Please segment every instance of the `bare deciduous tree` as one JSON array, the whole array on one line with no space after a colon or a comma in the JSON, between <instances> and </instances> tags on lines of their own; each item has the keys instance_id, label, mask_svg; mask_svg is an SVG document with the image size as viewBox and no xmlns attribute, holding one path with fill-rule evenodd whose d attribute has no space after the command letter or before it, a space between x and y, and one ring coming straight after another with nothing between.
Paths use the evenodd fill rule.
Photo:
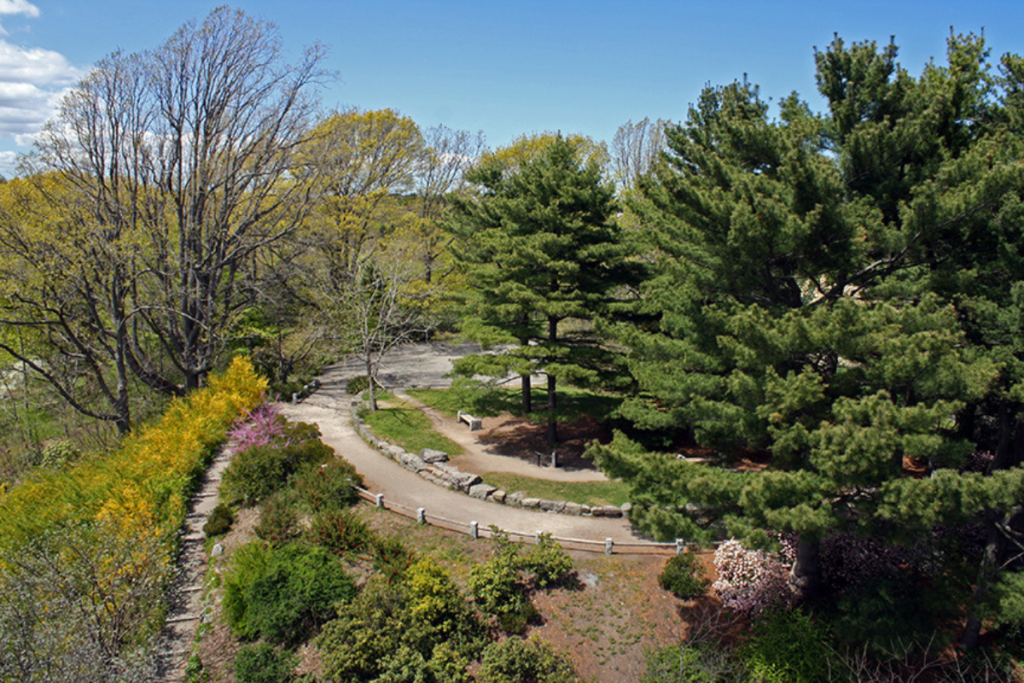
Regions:
<instances>
[{"instance_id":1,"label":"bare deciduous tree","mask_svg":"<svg viewBox=\"0 0 1024 683\"><path fill-rule=\"evenodd\" d=\"M82 281L66 291L67 309L35 306L46 314L11 320L46 330L85 330L65 336L97 383L111 382L117 385L105 392L119 427L128 428L127 381L129 371L152 388L177 395L199 386L215 364L237 312L250 298L243 280L257 252L294 230L305 217L317 186L315 182L300 182L298 148L307 140L315 104L311 94L326 75L321 69L322 49L312 47L297 64L285 64L275 27L234 10L220 7L200 23L188 22L156 51L126 56L117 52L102 62L63 102L59 115L42 131L35 155L25 167L37 178L51 177L60 188L59 220L44 202L35 220L71 230L80 244L73 264ZM46 376L47 367L39 363L35 369ZM50 291L43 298L58 302Z\"/></svg>"},{"instance_id":2,"label":"bare deciduous tree","mask_svg":"<svg viewBox=\"0 0 1024 683\"><path fill-rule=\"evenodd\" d=\"M660 119L652 122L646 117L636 123L629 121L618 128L611 145L612 168L615 180L621 188L630 189L634 187L637 179L648 172L666 145L664 129L667 122Z\"/></svg>"}]
</instances>

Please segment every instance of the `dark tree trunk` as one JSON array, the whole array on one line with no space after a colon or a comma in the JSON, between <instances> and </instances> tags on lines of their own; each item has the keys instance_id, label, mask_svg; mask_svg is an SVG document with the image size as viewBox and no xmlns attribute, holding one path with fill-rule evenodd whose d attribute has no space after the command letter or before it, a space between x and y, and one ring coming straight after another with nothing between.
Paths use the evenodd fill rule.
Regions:
<instances>
[{"instance_id":1,"label":"dark tree trunk","mask_svg":"<svg viewBox=\"0 0 1024 683\"><path fill-rule=\"evenodd\" d=\"M532 412L532 395L531 376L528 374L521 375L522 399L522 404L524 415Z\"/></svg>"},{"instance_id":2,"label":"dark tree trunk","mask_svg":"<svg viewBox=\"0 0 1024 683\"><path fill-rule=\"evenodd\" d=\"M557 400L557 393L556 388L557 382L557 378L548 372L547 377L547 410L548 414L547 435L547 441L549 445L553 445L557 443L558 439L556 418ZM557 347L558 339L557 331L558 319L554 317L548 317L548 341L553 348ZM556 285L552 283L552 291L556 291Z\"/></svg>"},{"instance_id":3,"label":"dark tree trunk","mask_svg":"<svg viewBox=\"0 0 1024 683\"><path fill-rule=\"evenodd\" d=\"M548 414L547 433L547 441L550 446L556 444L558 439L556 417L557 400L556 385L557 378L549 374L547 380L547 410Z\"/></svg>"},{"instance_id":4,"label":"dark tree trunk","mask_svg":"<svg viewBox=\"0 0 1024 683\"><path fill-rule=\"evenodd\" d=\"M813 599L819 594L821 582L820 559L820 539L807 540L802 536L797 543L796 552L796 558L790 574L790 583L803 599Z\"/></svg>"}]
</instances>

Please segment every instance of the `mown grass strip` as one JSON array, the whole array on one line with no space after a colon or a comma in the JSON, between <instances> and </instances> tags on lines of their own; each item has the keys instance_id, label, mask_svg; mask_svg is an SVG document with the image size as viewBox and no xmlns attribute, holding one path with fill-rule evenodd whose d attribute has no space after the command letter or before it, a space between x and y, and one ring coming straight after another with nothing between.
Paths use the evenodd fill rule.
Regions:
<instances>
[{"instance_id":1,"label":"mown grass strip","mask_svg":"<svg viewBox=\"0 0 1024 683\"><path fill-rule=\"evenodd\" d=\"M478 416L494 416L502 413L521 414L521 390L504 388L454 387L447 389L411 389L407 391L410 396L453 419L459 410ZM584 418L590 418L600 421L612 416L622 403L621 397L581 389L567 388L558 391L559 405L557 419L563 422L571 422ZM533 389L532 398L534 407L544 407L548 398L542 389ZM527 416L536 423L546 423L547 418L545 410L536 410Z\"/></svg>"},{"instance_id":2,"label":"mown grass strip","mask_svg":"<svg viewBox=\"0 0 1024 683\"><path fill-rule=\"evenodd\" d=\"M493 472L483 475L485 483L508 492L523 491L527 496L551 500L563 500L592 506L605 505L619 506L629 501L629 488L625 483L614 481L582 482L568 482L544 480L508 473Z\"/></svg>"},{"instance_id":3,"label":"mown grass strip","mask_svg":"<svg viewBox=\"0 0 1024 683\"><path fill-rule=\"evenodd\" d=\"M454 457L463 453L462 447L434 430L432 420L420 410L408 404L390 399L391 405L363 414L363 419L377 437L399 446L409 452L416 453L426 448L443 451Z\"/></svg>"}]
</instances>

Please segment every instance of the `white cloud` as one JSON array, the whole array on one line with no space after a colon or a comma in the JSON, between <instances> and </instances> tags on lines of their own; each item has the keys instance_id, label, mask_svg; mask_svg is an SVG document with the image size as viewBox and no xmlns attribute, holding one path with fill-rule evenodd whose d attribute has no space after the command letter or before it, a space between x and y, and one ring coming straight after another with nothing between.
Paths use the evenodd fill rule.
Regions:
<instances>
[{"instance_id":1,"label":"white cloud","mask_svg":"<svg viewBox=\"0 0 1024 683\"><path fill-rule=\"evenodd\" d=\"M5 138L19 147L31 146L44 123L55 115L62 97L85 75L85 71L72 66L61 53L43 48L21 46L0 37L0 143ZM36 19L41 14L39 8L28 0L0 0L0 17L19 15ZM14 151L0 151L0 169L11 169ZM0 36L8 34L0 26Z\"/></svg>"},{"instance_id":2,"label":"white cloud","mask_svg":"<svg viewBox=\"0 0 1024 683\"><path fill-rule=\"evenodd\" d=\"M29 17L35 18L40 15L40 10L34 5L26 0L0 0L0 14L23 14Z\"/></svg>"},{"instance_id":3,"label":"white cloud","mask_svg":"<svg viewBox=\"0 0 1024 683\"><path fill-rule=\"evenodd\" d=\"M78 81L83 75L79 70L71 66L63 55L57 52L40 48L24 48L0 39L0 82L26 82L42 85L69 85Z\"/></svg>"}]
</instances>

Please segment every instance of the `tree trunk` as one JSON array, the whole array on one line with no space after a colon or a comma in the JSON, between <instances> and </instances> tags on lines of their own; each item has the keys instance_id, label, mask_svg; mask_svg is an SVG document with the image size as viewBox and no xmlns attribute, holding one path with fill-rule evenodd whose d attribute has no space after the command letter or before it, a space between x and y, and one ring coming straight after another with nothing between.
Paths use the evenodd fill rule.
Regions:
<instances>
[{"instance_id":1,"label":"tree trunk","mask_svg":"<svg viewBox=\"0 0 1024 683\"><path fill-rule=\"evenodd\" d=\"M790 584L803 599L813 599L819 594L821 582L820 559L820 539L807 540L802 535L797 543L796 552L796 558L790 574Z\"/></svg>"},{"instance_id":2,"label":"tree trunk","mask_svg":"<svg viewBox=\"0 0 1024 683\"><path fill-rule=\"evenodd\" d=\"M556 417L557 400L556 387L557 378L549 374L547 378L547 410L548 414L547 433L547 442L550 446L556 444L558 439Z\"/></svg>"},{"instance_id":3,"label":"tree trunk","mask_svg":"<svg viewBox=\"0 0 1024 683\"><path fill-rule=\"evenodd\" d=\"M557 378L549 372L547 375L547 410L548 414L547 435L547 441L550 446L556 444L558 439L556 419L557 399L556 386ZM558 338L557 333L558 319L554 317L548 317L548 341L553 347L557 347ZM551 286L552 291L557 291L557 285L553 282Z\"/></svg>"},{"instance_id":4,"label":"tree trunk","mask_svg":"<svg viewBox=\"0 0 1024 683\"><path fill-rule=\"evenodd\" d=\"M375 370L372 360L372 356L368 355L365 360L366 373L368 380L369 404L371 411L375 411L378 409L377 400L375 392L375 385L376 381L374 369Z\"/></svg>"},{"instance_id":5,"label":"tree trunk","mask_svg":"<svg viewBox=\"0 0 1024 683\"><path fill-rule=\"evenodd\" d=\"M528 373L521 375L522 399L522 404L524 415L532 412L532 394L531 377Z\"/></svg>"}]
</instances>

